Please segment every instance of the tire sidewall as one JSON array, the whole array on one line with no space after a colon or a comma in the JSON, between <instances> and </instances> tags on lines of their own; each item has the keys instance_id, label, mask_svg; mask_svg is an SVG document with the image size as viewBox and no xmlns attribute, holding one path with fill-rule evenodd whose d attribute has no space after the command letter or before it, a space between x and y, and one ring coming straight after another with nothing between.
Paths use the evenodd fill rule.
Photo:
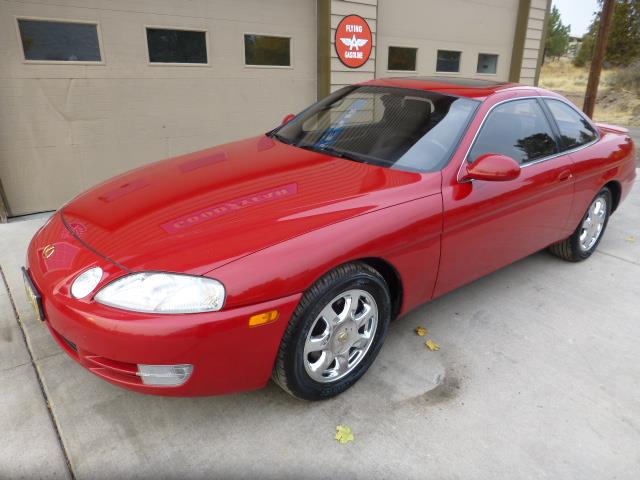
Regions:
<instances>
[{"instance_id":1,"label":"tire sidewall","mask_svg":"<svg viewBox=\"0 0 640 480\"><path fill-rule=\"evenodd\" d=\"M585 259L591 256L598 246L604 235L610 217L612 206L612 194L608 188L604 188L599 191L597 195L593 197L587 209L571 239L571 247L576 254L581 259ZM587 217L592 204L599 196L604 196L606 200L606 215L602 230L598 238L593 246L589 250L585 251L580 247L580 233L584 222Z\"/></svg>"},{"instance_id":2,"label":"tire sidewall","mask_svg":"<svg viewBox=\"0 0 640 480\"><path fill-rule=\"evenodd\" d=\"M285 362L284 366L290 389L297 396L308 399L316 399L327 398L337 395L350 387L364 374L375 359L381 348L387 333L391 312L391 302L387 286L383 279L363 270L359 270L354 274L343 277L326 288L304 308L299 312L298 321L294 333L294 343L285 356ZM344 377L334 382L323 383L313 380L306 371L303 356L304 346L308 335L322 309L333 299L341 293L351 289L365 290L374 297L378 311L378 322L372 343L364 357L353 371Z\"/></svg>"}]
</instances>

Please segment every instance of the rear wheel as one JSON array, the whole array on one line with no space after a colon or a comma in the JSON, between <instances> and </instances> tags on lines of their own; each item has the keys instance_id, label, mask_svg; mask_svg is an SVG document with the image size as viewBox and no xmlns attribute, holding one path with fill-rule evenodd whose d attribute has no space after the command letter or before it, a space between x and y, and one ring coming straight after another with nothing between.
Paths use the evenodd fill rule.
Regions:
<instances>
[{"instance_id":1,"label":"rear wheel","mask_svg":"<svg viewBox=\"0 0 640 480\"><path fill-rule=\"evenodd\" d=\"M594 252L598 245L606 228L611 211L612 197L610 190L605 187L596 195L578 226L572 235L568 238L549 247L549 251L556 256L565 260L575 262L584 260L590 256Z\"/></svg>"},{"instance_id":2,"label":"rear wheel","mask_svg":"<svg viewBox=\"0 0 640 480\"><path fill-rule=\"evenodd\" d=\"M355 263L341 266L323 277L306 292L297 308L283 337L272 378L286 391L296 397L309 400L318 400L332 397L346 390L362 376L373 362L380 349L385 337L390 319L391 303L388 288L385 281L377 271L365 264Z\"/></svg>"}]
</instances>

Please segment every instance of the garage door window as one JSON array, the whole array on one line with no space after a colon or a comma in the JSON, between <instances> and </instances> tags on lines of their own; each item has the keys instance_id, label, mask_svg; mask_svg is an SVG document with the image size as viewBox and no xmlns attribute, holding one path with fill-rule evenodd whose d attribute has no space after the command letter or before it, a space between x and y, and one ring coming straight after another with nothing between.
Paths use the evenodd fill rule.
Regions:
<instances>
[{"instance_id":1,"label":"garage door window","mask_svg":"<svg viewBox=\"0 0 640 480\"><path fill-rule=\"evenodd\" d=\"M494 54L485 54L481 53L478 55L477 74L497 74L497 69L498 55Z\"/></svg>"},{"instance_id":2,"label":"garage door window","mask_svg":"<svg viewBox=\"0 0 640 480\"><path fill-rule=\"evenodd\" d=\"M206 35L206 31L185 30L158 28L146 28L149 59L149 63L188 64L208 64Z\"/></svg>"},{"instance_id":3,"label":"garage door window","mask_svg":"<svg viewBox=\"0 0 640 480\"><path fill-rule=\"evenodd\" d=\"M244 34L245 60L245 65L250 66L264 66L287 67L291 66L291 38L287 37L250 34Z\"/></svg>"},{"instance_id":4,"label":"garage door window","mask_svg":"<svg viewBox=\"0 0 640 480\"><path fill-rule=\"evenodd\" d=\"M18 19L19 32L24 54L24 60L29 61L66 62L83 62L98 63L102 61L97 29L97 24L93 23L23 19Z\"/></svg>"},{"instance_id":5,"label":"garage door window","mask_svg":"<svg viewBox=\"0 0 640 480\"><path fill-rule=\"evenodd\" d=\"M417 48L399 47L394 47L390 46L388 53L388 70L393 71L416 71L416 66Z\"/></svg>"},{"instance_id":6,"label":"garage door window","mask_svg":"<svg viewBox=\"0 0 640 480\"><path fill-rule=\"evenodd\" d=\"M461 52L457 51L442 50L438 50L437 55L437 60L436 71L439 72L455 73L460 71L460 64Z\"/></svg>"}]
</instances>

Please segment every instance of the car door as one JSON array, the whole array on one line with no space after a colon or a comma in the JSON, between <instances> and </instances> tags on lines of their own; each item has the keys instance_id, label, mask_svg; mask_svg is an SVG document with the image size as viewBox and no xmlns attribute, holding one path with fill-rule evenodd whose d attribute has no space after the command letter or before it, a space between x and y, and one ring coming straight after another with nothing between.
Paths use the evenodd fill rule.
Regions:
<instances>
[{"instance_id":1,"label":"car door","mask_svg":"<svg viewBox=\"0 0 640 480\"><path fill-rule=\"evenodd\" d=\"M609 148L594 154L598 151L588 147L598 141L599 137L596 129L585 115L573 106L558 98L545 97L543 101L558 128L562 148L571 158L574 164L575 191L572 210L569 217L569 226L575 228L581 220L596 193L605 182L602 176L602 172L610 160L605 156L611 153Z\"/></svg>"},{"instance_id":2,"label":"car door","mask_svg":"<svg viewBox=\"0 0 640 480\"><path fill-rule=\"evenodd\" d=\"M456 174L443 175L443 228L441 260L434 296L438 296L528 255L568 236L567 223L573 196L572 160L561 153L557 134L538 97L514 98L500 102L489 108L467 153L458 164L450 166L459 170ZM517 179L508 181L463 180L459 172L466 171L466 162L471 163L488 152L510 156L520 164L521 172Z\"/></svg>"}]
</instances>

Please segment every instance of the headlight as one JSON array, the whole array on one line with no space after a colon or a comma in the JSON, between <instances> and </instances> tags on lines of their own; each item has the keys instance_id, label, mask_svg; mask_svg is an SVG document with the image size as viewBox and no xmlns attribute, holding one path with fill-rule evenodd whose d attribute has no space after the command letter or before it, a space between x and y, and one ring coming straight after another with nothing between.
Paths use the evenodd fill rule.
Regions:
<instances>
[{"instance_id":1,"label":"headlight","mask_svg":"<svg viewBox=\"0 0 640 480\"><path fill-rule=\"evenodd\" d=\"M144 272L127 275L109 284L100 290L95 297L96 301L105 305L134 311L167 314L191 313L215 311L222 309L225 298L225 287L216 280L203 277L157 272Z\"/></svg>"},{"instance_id":2,"label":"headlight","mask_svg":"<svg viewBox=\"0 0 640 480\"><path fill-rule=\"evenodd\" d=\"M72 284L71 291L72 296L79 299L84 297L91 293L101 280L104 271L99 267L95 267L85 271L76 278Z\"/></svg>"}]
</instances>

